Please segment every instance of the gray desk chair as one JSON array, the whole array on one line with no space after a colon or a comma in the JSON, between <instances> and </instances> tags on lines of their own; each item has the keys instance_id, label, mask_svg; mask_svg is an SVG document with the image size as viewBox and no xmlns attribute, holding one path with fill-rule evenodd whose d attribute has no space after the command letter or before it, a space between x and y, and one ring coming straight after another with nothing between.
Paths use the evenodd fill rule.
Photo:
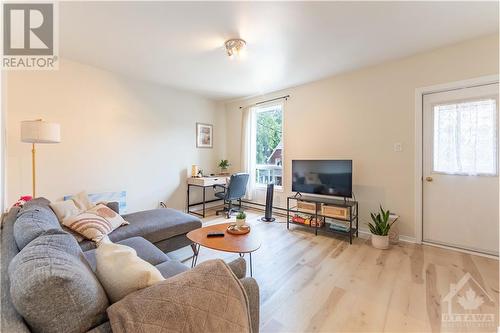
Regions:
<instances>
[{"instance_id":1,"label":"gray desk chair","mask_svg":"<svg viewBox=\"0 0 500 333\"><path fill-rule=\"evenodd\" d=\"M248 181L249 179L249 174L245 173L238 173L231 175L229 185L227 186L217 185L213 187L222 187L224 191L216 192L215 195L216 197L224 200L224 209L216 211L216 216L223 212L226 212L226 218L230 218L231 213L238 211L232 207L232 201L236 199L239 203L238 206L238 210L241 210L241 198L245 195Z\"/></svg>"}]
</instances>

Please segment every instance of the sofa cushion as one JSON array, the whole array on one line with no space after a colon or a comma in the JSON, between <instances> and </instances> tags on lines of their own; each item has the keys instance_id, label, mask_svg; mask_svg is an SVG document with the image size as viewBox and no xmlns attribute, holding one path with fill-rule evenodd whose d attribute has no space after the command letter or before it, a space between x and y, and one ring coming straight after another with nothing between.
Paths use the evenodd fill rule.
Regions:
<instances>
[{"instance_id":1,"label":"sofa cushion","mask_svg":"<svg viewBox=\"0 0 500 333\"><path fill-rule=\"evenodd\" d=\"M134 249L128 246L111 242L106 239L101 242L96 250L96 275L104 288L111 302L114 303L128 295L138 290L148 287L165 280L157 268L139 257Z\"/></svg>"},{"instance_id":2,"label":"sofa cushion","mask_svg":"<svg viewBox=\"0 0 500 333\"><path fill-rule=\"evenodd\" d=\"M78 214L82 212L76 205L74 201L72 200L67 200L63 201L52 202L49 207L53 210L59 221L61 223L66 219L72 216L78 215Z\"/></svg>"},{"instance_id":3,"label":"sofa cushion","mask_svg":"<svg viewBox=\"0 0 500 333\"><path fill-rule=\"evenodd\" d=\"M190 231L201 227L201 222L198 218L173 209L165 208L144 211L128 214L122 217L131 224L111 233L109 238L113 241L117 241L134 236L141 236L153 243L157 242L179 235L184 234Z\"/></svg>"},{"instance_id":4,"label":"sofa cushion","mask_svg":"<svg viewBox=\"0 0 500 333\"><path fill-rule=\"evenodd\" d=\"M113 210L102 204L98 204L98 205L86 211L74 216L69 217L62 221L63 225L71 229L86 238L93 241L98 242L114 230L123 225L128 225L129 223L124 220L121 216L113 211Z\"/></svg>"},{"instance_id":5,"label":"sofa cushion","mask_svg":"<svg viewBox=\"0 0 500 333\"><path fill-rule=\"evenodd\" d=\"M133 237L116 243L119 244L129 246L135 250L140 258L155 266L164 262L170 260L169 257L150 242L141 237ZM96 251L94 248L93 250L85 251L84 254L92 269L94 272L96 269Z\"/></svg>"},{"instance_id":6,"label":"sofa cushion","mask_svg":"<svg viewBox=\"0 0 500 333\"><path fill-rule=\"evenodd\" d=\"M32 209L39 209L41 208L50 210L52 209L48 206L50 205L50 201L47 199L43 197L38 197L40 198L35 198L31 200L26 202L21 208L18 213L18 216L23 213Z\"/></svg>"},{"instance_id":7,"label":"sofa cushion","mask_svg":"<svg viewBox=\"0 0 500 333\"><path fill-rule=\"evenodd\" d=\"M40 200L44 198L38 198L29 202L21 209L17 215L17 219L14 224L14 237L17 245L20 250L24 248L27 244L47 231L55 229L56 230L61 230L61 227L57 218L53 211L52 211L48 205L49 201Z\"/></svg>"},{"instance_id":8,"label":"sofa cushion","mask_svg":"<svg viewBox=\"0 0 500 333\"><path fill-rule=\"evenodd\" d=\"M195 217L173 209L163 208L133 213L121 216L131 224L122 226L109 234L109 239L114 242L118 242L131 237L140 236L155 244L169 239L186 233L202 226L201 220ZM80 243L81 248L85 251L95 248L95 243L86 240Z\"/></svg>"},{"instance_id":9,"label":"sofa cushion","mask_svg":"<svg viewBox=\"0 0 500 333\"><path fill-rule=\"evenodd\" d=\"M17 310L25 319L33 331L40 332L84 332L106 321L106 310L109 305L108 299L101 285L85 260L82 252L75 239L67 233L61 230L50 230L29 243L11 262L8 269L12 302Z\"/></svg>"},{"instance_id":10,"label":"sofa cushion","mask_svg":"<svg viewBox=\"0 0 500 333\"><path fill-rule=\"evenodd\" d=\"M7 271L8 265L15 256L20 252L16 245L13 233L14 222L20 209L19 207L12 207L4 218L1 225L1 235L0 248L1 258L0 262L1 266L1 272L0 276L1 282L0 288L1 306L1 321L0 332L6 332L27 333L29 330L21 316L17 312L12 303L9 289L10 283Z\"/></svg>"},{"instance_id":11,"label":"sofa cushion","mask_svg":"<svg viewBox=\"0 0 500 333\"><path fill-rule=\"evenodd\" d=\"M177 261L167 261L155 266L160 272L164 278L169 278L176 275L186 271L190 269L185 265Z\"/></svg>"}]
</instances>

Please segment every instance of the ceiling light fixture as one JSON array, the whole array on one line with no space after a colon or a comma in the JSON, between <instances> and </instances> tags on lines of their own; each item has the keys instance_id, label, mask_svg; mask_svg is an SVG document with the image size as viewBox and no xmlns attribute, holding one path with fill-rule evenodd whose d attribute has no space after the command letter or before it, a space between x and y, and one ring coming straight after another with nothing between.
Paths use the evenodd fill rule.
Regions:
<instances>
[{"instance_id":1,"label":"ceiling light fixture","mask_svg":"<svg viewBox=\"0 0 500 333\"><path fill-rule=\"evenodd\" d=\"M239 56L242 50L245 46L246 44L245 40L238 38L234 39L230 39L225 42L226 51L228 56L233 59L233 56Z\"/></svg>"}]
</instances>

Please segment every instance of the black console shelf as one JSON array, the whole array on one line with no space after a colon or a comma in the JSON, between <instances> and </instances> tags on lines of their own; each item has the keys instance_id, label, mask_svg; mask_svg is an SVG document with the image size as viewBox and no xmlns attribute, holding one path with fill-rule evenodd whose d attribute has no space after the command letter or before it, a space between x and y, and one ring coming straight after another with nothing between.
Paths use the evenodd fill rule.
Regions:
<instances>
[{"instance_id":1,"label":"black console shelf","mask_svg":"<svg viewBox=\"0 0 500 333\"><path fill-rule=\"evenodd\" d=\"M359 222L358 213L358 202L350 200L342 200L331 198L327 198L308 196L298 196L296 195L287 197L287 230L290 224L299 225L308 228L313 228L316 236L320 230L349 237L350 244L352 244L352 240L353 236L358 237ZM349 231L334 230L328 227L327 223L323 223L323 226L319 227L318 220L322 218L332 218L340 221L349 222ZM334 207L344 208L349 210L348 218L332 217L329 215L323 215L321 207L324 205ZM312 215L316 221L315 226L308 225L301 223L291 221L292 214L299 213ZM314 214L309 211L302 211L296 207L298 206L298 202L305 202L314 204L315 207ZM295 207L291 207L294 200L296 204Z\"/></svg>"}]
</instances>

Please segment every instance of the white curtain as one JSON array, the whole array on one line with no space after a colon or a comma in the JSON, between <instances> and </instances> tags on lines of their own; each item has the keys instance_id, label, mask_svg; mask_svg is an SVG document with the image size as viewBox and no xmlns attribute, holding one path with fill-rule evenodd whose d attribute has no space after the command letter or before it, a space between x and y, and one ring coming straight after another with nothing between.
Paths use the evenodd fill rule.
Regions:
<instances>
[{"instance_id":1,"label":"white curtain","mask_svg":"<svg viewBox=\"0 0 500 333\"><path fill-rule=\"evenodd\" d=\"M498 150L497 135L497 107L495 99L484 99L453 104L439 105L434 106L434 171L449 174L476 175L497 175Z\"/></svg>"},{"instance_id":2,"label":"white curtain","mask_svg":"<svg viewBox=\"0 0 500 333\"><path fill-rule=\"evenodd\" d=\"M243 108L242 120L241 157L241 164L243 171L250 175L245 198L248 200L252 200L254 196L256 171L255 159L256 153L256 141L255 134L256 136L255 125L255 108L251 107Z\"/></svg>"}]
</instances>

